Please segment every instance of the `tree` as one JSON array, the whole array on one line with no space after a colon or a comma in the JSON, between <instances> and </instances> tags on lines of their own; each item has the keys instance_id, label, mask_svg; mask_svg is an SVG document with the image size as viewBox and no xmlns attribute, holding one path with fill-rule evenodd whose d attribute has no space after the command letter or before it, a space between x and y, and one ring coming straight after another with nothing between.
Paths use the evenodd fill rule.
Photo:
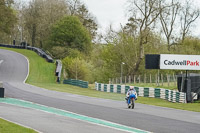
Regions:
<instances>
[{"instance_id":1,"label":"tree","mask_svg":"<svg viewBox=\"0 0 200 133\"><path fill-rule=\"evenodd\" d=\"M25 24L27 25L25 25L27 29L30 36L32 46L34 47L35 45L37 35L38 23L39 23L38 18L40 18L39 13L40 5L38 0L35 0L31 2L33 2L32 4L30 1L29 9L26 10L26 14L25 18L26 22Z\"/></svg>"},{"instance_id":2,"label":"tree","mask_svg":"<svg viewBox=\"0 0 200 133\"><path fill-rule=\"evenodd\" d=\"M67 77L69 78L82 80L89 81L93 83L94 81L94 79L90 77L93 75L91 74L93 69L93 67L90 62L86 62L86 60L85 60L80 57L76 57L76 58L71 57L67 56L69 57L65 57L62 61L64 68L66 71L68 76Z\"/></svg>"},{"instance_id":3,"label":"tree","mask_svg":"<svg viewBox=\"0 0 200 133\"><path fill-rule=\"evenodd\" d=\"M88 54L90 52L91 48L91 39L89 34L85 27L84 27L76 16L66 16L55 24L53 25L50 38L50 43L51 41L52 46L63 46L65 47L78 49L80 51Z\"/></svg>"},{"instance_id":4,"label":"tree","mask_svg":"<svg viewBox=\"0 0 200 133\"><path fill-rule=\"evenodd\" d=\"M69 4L69 8L70 14L71 16L75 15L78 9L82 4L80 1L81 0L67 0L68 4Z\"/></svg>"},{"instance_id":5,"label":"tree","mask_svg":"<svg viewBox=\"0 0 200 133\"><path fill-rule=\"evenodd\" d=\"M69 14L67 2L66 4L65 0L34 0L29 3L29 5L24 9L23 13L25 20L25 29L28 31L29 35L29 40L31 40L32 47L33 46L37 45L37 47L43 47L44 42L45 42L48 37L50 33L51 25L53 25L53 24L64 16Z\"/></svg>"},{"instance_id":6,"label":"tree","mask_svg":"<svg viewBox=\"0 0 200 133\"><path fill-rule=\"evenodd\" d=\"M172 33L174 29L175 22L180 8L180 3L175 1L176 0L171 0L171 2L168 6L168 3L161 3L160 1L160 20L162 27L162 29L167 40L168 50L169 52L170 50L170 41L172 38Z\"/></svg>"},{"instance_id":7,"label":"tree","mask_svg":"<svg viewBox=\"0 0 200 133\"><path fill-rule=\"evenodd\" d=\"M98 26L96 20L96 19L88 10L84 3L83 3L79 0L67 0L68 2L70 14L72 16L78 16L78 17L83 25L83 27L84 25L90 34L92 39L96 39L95 38L97 34L97 30Z\"/></svg>"},{"instance_id":8,"label":"tree","mask_svg":"<svg viewBox=\"0 0 200 133\"><path fill-rule=\"evenodd\" d=\"M82 5L78 7L76 14L76 16L78 16L84 27L85 26L86 28L89 32L92 38L94 39L97 34L97 24L94 17L90 14L88 10L84 4L82 4Z\"/></svg>"},{"instance_id":9,"label":"tree","mask_svg":"<svg viewBox=\"0 0 200 133\"><path fill-rule=\"evenodd\" d=\"M159 5L160 1L161 0L130 0L130 8L129 12L131 13L131 17L133 21L137 26L138 34L139 35L138 42L139 47L138 48L139 54L136 59L136 62L134 66L134 72L132 73L136 73L138 70L141 62L144 57L144 45L148 43L148 39L149 35L150 34L153 27L153 25L158 17L160 13Z\"/></svg>"},{"instance_id":10,"label":"tree","mask_svg":"<svg viewBox=\"0 0 200 133\"><path fill-rule=\"evenodd\" d=\"M187 34L189 33L191 26L199 16L200 14L200 9L198 8L193 7L193 5L191 1L187 0L186 0L185 4L186 5L182 7L181 12L180 23L181 21L181 32L182 36L181 38L182 42L183 42Z\"/></svg>"},{"instance_id":11,"label":"tree","mask_svg":"<svg viewBox=\"0 0 200 133\"><path fill-rule=\"evenodd\" d=\"M16 15L13 9L12 8L13 0L0 0L0 32L7 33L5 34L10 34L14 25L15 24L17 20Z\"/></svg>"}]
</instances>

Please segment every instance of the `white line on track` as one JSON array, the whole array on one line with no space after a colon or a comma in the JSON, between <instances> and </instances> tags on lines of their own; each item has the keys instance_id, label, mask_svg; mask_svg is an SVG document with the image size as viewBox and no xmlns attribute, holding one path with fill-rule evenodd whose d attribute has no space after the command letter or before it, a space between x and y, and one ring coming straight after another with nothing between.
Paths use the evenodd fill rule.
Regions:
<instances>
[{"instance_id":1,"label":"white line on track","mask_svg":"<svg viewBox=\"0 0 200 133\"><path fill-rule=\"evenodd\" d=\"M0 64L1 66L1 62L2 64L4 60L0 60Z\"/></svg>"}]
</instances>

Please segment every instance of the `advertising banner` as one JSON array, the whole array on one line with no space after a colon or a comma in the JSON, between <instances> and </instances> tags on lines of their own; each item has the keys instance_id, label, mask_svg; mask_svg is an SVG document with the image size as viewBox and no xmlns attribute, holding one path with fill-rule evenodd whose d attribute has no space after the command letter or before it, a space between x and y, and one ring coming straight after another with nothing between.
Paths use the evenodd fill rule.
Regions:
<instances>
[{"instance_id":1,"label":"advertising banner","mask_svg":"<svg viewBox=\"0 0 200 133\"><path fill-rule=\"evenodd\" d=\"M200 70L200 55L181 55L165 54L161 54L160 57L160 69L169 69L186 70Z\"/></svg>"}]
</instances>

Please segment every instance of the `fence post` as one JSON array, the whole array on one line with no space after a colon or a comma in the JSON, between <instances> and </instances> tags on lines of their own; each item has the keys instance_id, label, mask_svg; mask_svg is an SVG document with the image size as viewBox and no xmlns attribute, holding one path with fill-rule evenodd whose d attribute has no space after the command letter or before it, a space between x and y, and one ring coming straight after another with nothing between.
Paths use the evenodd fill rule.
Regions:
<instances>
[{"instance_id":1,"label":"fence post","mask_svg":"<svg viewBox=\"0 0 200 133\"><path fill-rule=\"evenodd\" d=\"M64 68L63 71L63 76L65 80L67 78L66 74L66 70Z\"/></svg>"},{"instance_id":2,"label":"fence post","mask_svg":"<svg viewBox=\"0 0 200 133\"><path fill-rule=\"evenodd\" d=\"M176 85L176 77L173 72L174 85L175 87Z\"/></svg>"},{"instance_id":3,"label":"fence post","mask_svg":"<svg viewBox=\"0 0 200 133\"><path fill-rule=\"evenodd\" d=\"M155 74L155 83L157 87L157 74Z\"/></svg>"},{"instance_id":4,"label":"fence post","mask_svg":"<svg viewBox=\"0 0 200 133\"><path fill-rule=\"evenodd\" d=\"M134 74L134 85L135 83L135 78L136 78Z\"/></svg>"},{"instance_id":5,"label":"fence post","mask_svg":"<svg viewBox=\"0 0 200 133\"><path fill-rule=\"evenodd\" d=\"M129 74L129 85L131 82L131 76Z\"/></svg>"},{"instance_id":6,"label":"fence post","mask_svg":"<svg viewBox=\"0 0 200 133\"><path fill-rule=\"evenodd\" d=\"M157 76L158 80L158 86L160 86L160 78L159 69L158 71L158 78Z\"/></svg>"},{"instance_id":7,"label":"fence post","mask_svg":"<svg viewBox=\"0 0 200 133\"><path fill-rule=\"evenodd\" d=\"M146 74L145 72L144 78L144 82L146 85Z\"/></svg>"},{"instance_id":8,"label":"fence post","mask_svg":"<svg viewBox=\"0 0 200 133\"><path fill-rule=\"evenodd\" d=\"M169 88L169 75L167 73L167 78L168 86Z\"/></svg>"},{"instance_id":9,"label":"fence post","mask_svg":"<svg viewBox=\"0 0 200 133\"><path fill-rule=\"evenodd\" d=\"M162 85L163 87L163 74L161 74Z\"/></svg>"},{"instance_id":10,"label":"fence post","mask_svg":"<svg viewBox=\"0 0 200 133\"><path fill-rule=\"evenodd\" d=\"M139 76L139 85L140 83L140 74Z\"/></svg>"},{"instance_id":11,"label":"fence post","mask_svg":"<svg viewBox=\"0 0 200 133\"><path fill-rule=\"evenodd\" d=\"M150 83L152 83L151 73L150 76Z\"/></svg>"},{"instance_id":12,"label":"fence post","mask_svg":"<svg viewBox=\"0 0 200 133\"><path fill-rule=\"evenodd\" d=\"M181 70L182 79L181 86L181 92L183 92L184 80L183 74Z\"/></svg>"}]
</instances>

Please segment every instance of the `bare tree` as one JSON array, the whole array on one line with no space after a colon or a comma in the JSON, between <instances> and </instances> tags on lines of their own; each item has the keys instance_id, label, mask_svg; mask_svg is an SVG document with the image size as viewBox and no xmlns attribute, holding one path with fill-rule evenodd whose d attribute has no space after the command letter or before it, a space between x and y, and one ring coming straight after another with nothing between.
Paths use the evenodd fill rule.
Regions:
<instances>
[{"instance_id":1,"label":"bare tree","mask_svg":"<svg viewBox=\"0 0 200 133\"><path fill-rule=\"evenodd\" d=\"M159 6L160 0L129 0L130 4L130 8L129 12L130 12L132 17L132 21L134 21L138 26L138 33L139 37L138 41L139 47L139 54L137 58L136 57L136 61L133 73L134 75L138 70L142 60L144 57L144 50L145 44L149 43L148 42L148 38L151 31L154 26L153 25L156 21L160 13L160 9Z\"/></svg>"},{"instance_id":2,"label":"bare tree","mask_svg":"<svg viewBox=\"0 0 200 133\"><path fill-rule=\"evenodd\" d=\"M71 15L75 15L78 8L82 5L80 1L81 0L67 0L68 4L69 2L69 7L70 13Z\"/></svg>"},{"instance_id":3,"label":"bare tree","mask_svg":"<svg viewBox=\"0 0 200 133\"><path fill-rule=\"evenodd\" d=\"M57 21L69 12L68 10L67 3L63 0L42 0L44 1L38 0L34 0L29 3L29 4L25 9L24 11L25 27L29 34L29 40L31 40L32 47L33 46L37 45L38 46L43 47L43 43L44 41L48 36L50 32L51 25Z\"/></svg>"},{"instance_id":4,"label":"bare tree","mask_svg":"<svg viewBox=\"0 0 200 133\"><path fill-rule=\"evenodd\" d=\"M189 32L192 25L199 16L200 14L200 9L198 8L193 7L192 2L190 0L186 0L185 5L182 7L181 12L180 23L181 21L181 32L182 36L181 34L182 38L181 36L182 43L183 42L186 36Z\"/></svg>"},{"instance_id":5,"label":"bare tree","mask_svg":"<svg viewBox=\"0 0 200 133\"><path fill-rule=\"evenodd\" d=\"M167 40L168 50L169 52L170 50L170 40L172 37L172 33L174 29L175 23L180 7L180 3L174 0L171 0L171 3L169 5L165 3L160 3L160 20L162 27L162 29Z\"/></svg>"}]
</instances>

